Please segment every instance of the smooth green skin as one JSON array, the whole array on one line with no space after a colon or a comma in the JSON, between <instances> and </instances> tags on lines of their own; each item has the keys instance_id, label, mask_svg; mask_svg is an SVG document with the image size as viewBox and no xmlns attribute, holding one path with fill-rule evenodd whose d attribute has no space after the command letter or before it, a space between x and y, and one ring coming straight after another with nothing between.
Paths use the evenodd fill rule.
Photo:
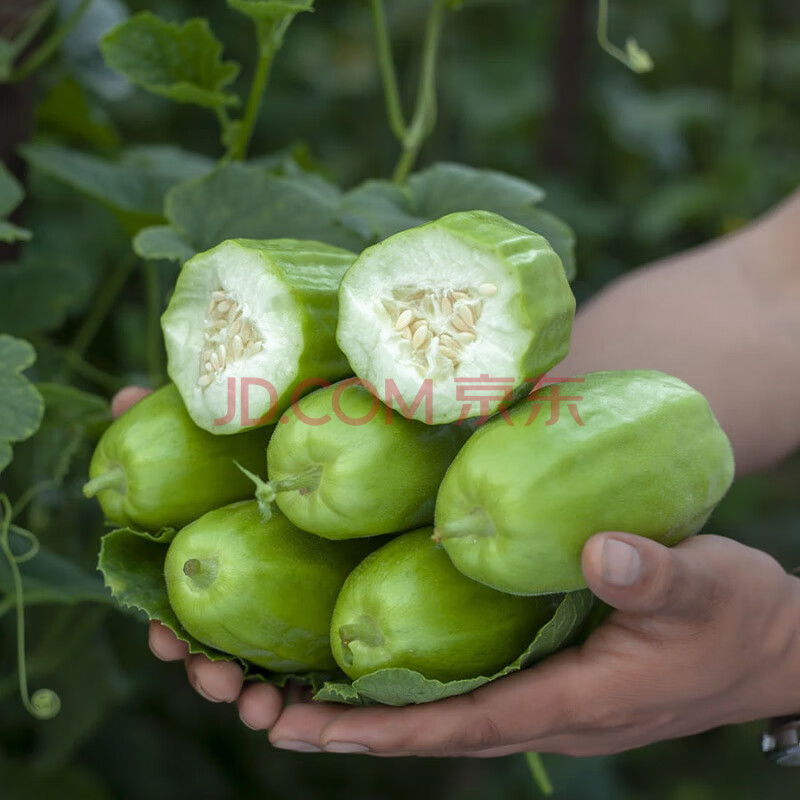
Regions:
<instances>
[{"instance_id":1,"label":"smooth green skin","mask_svg":"<svg viewBox=\"0 0 800 800\"><path fill-rule=\"evenodd\" d=\"M204 644L273 671L284 672L333 669L335 665L329 646L330 620L338 592L348 574L368 550L362 542L333 543L299 530L277 511L269 521L262 520L256 501L244 501L212 511L181 530L171 543L165 560L164 571L170 604L182 625L190 634ZM193 576L185 574L186 562L195 559L201 563Z\"/></svg>"},{"instance_id":2,"label":"smooth green skin","mask_svg":"<svg viewBox=\"0 0 800 800\"><path fill-rule=\"evenodd\" d=\"M281 413L296 398L293 394L297 385L309 379L337 380L352 373L348 362L336 343L336 331L338 319L338 291L341 279L356 257L354 253L325 243L306 240L280 239L270 240L232 239L196 255L184 264L168 306L161 318L168 358L167 371L180 390L188 410L195 387L194 378L185 387L180 377L180 366L186 357L180 342L169 335L172 313L177 312L185 303L197 303L191 288L193 275L202 272L206 255L223 246L235 246L262 254L265 269L279 277L302 310L301 324L304 347L298 359L295 380L279 396L271 423L277 422ZM215 434L231 434L242 430L240 414L228 425L215 425L212 419L194 419L197 424ZM261 408L254 401L250 410L253 417L262 417L270 411L268 398ZM204 314L208 298L205 294L197 309L198 316ZM269 374L255 374L249 377L271 380Z\"/></svg>"},{"instance_id":3,"label":"smooth green skin","mask_svg":"<svg viewBox=\"0 0 800 800\"><path fill-rule=\"evenodd\" d=\"M302 529L330 539L343 539L402 531L432 523L437 489L448 467L473 429L465 425L431 426L411 420L384 406L362 386L345 381L319 390L303 398L285 414L286 422L278 425L267 449L267 462L270 486L308 476L298 489L278 492L274 501L286 516ZM309 424L309 420L326 419L325 424ZM374 411L374 415L364 424L358 424Z\"/></svg>"},{"instance_id":4,"label":"smooth green skin","mask_svg":"<svg viewBox=\"0 0 800 800\"><path fill-rule=\"evenodd\" d=\"M510 309L510 319L519 329L520 362L515 377L517 381L511 396L512 400L528 394L530 386L523 381L542 375L565 358L569 350L576 301L560 259L545 238L490 211L454 212L418 227L402 231L363 251L346 273L341 283L339 297L342 314L356 314L358 309L343 300L344 294L357 295L361 272L380 269L381 250L403 248L405 240L416 235L419 230L433 228L463 241L476 250L490 253L505 262L506 270L502 280L513 283L518 302ZM386 380L397 376L375 374L370 364L359 365L341 324L337 333L338 345L348 357L356 375L374 384L381 398L385 400ZM435 394L443 388L434 384L431 422L435 424L455 422L461 412L449 415L436 410ZM397 387L409 407L419 390L419 385L403 386L398 382ZM422 402L413 413L413 419L425 420L426 405ZM505 400L488 402L489 413L495 413ZM481 415L476 402L472 418ZM455 385L450 377L448 389L455 392Z\"/></svg>"},{"instance_id":5,"label":"smooth green skin","mask_svg":"<svg viewBox=\"0 0 800 800\"><path fill-rule=\"evenodd\" d=\"M532 404L524 401L509 412L513 427L499 415L479 429L460 452L443 480L436 502L436 527L455 566L467 576L499 590L521 594L568 591L586 587L579 562L583 545L597 531L627 531L671 546L700 530L731 484L735 470L732 449L703 395L678 379L654 370L586 373L584 383L570 382L560 386L561 395L582 397L575 404L584 425L577 425L564 401L560 403L560 418L551 425L550 387L544 387L535 395L545 403L533 423L526 426Z\"/></svg>"},{"instance_id":6,"label":"smooth green skin","mask_svg":"<svg viewBox=\"0 0 800 800\"><path fill-rule=\"evenodd\" d=\"M129 409L106 430L95 449L89 468L90 481L108 473L117 474L118 483L95 493L105 516L118 525L154 530L164 527L181 527L210 510L252 494L252 484L236 466L235 461L260 474L265 474L264 456L271 431L258 429L235 436L219 437L198 428L190 418L174 385L169 384L144 398Z\"/></svg>"},{"instance_id":7,"label":"smooth green skin","mask_svg":"<svg viewBox=\"0 0 800 800\"><path fill-rule=\"evenodd\" d=\"M424 528L398 536L365 558L353 571L345 582L335 606L331 626L331 649L338 665L350 678L355 679L382 668L404 668L417 671L428 678L448 681L493 674L517 658L530 644L539 628L552 617L555 606L553 597L529 598L500 593L464 577L452 565L444 551L432 539L432 528Z\"/></svg>"}]
</instances>

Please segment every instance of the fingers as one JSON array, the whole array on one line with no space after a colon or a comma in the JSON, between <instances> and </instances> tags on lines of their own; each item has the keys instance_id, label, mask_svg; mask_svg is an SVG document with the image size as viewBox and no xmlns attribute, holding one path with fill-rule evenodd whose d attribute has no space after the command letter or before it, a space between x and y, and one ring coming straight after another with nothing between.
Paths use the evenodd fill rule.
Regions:
<instances>
[{"instance_id":1,"label":"fingers","mask_svg":"<svg viewBox=\"0 0 800 800\"><path fill-rule=\"evenodd\" d=\"M190 655L186 660L186 666L187 676L191 685L204 699L215 703L235 701L241 692L244 678L242 669L237 664L227 661L212 661L203 655Z\"/></svg>"},{"instance_id":2,"label":"fingers","mask_svg":"<svg viewBox=\"0 0 800 800\"><path fill-rule=\"evenodd\" d=\"M188 644L179 640L172 631L157 621L151 621L149 628L149 646L155 656L164 661L185 660L187 673L190 683L201 696L212 702L233 702L239 695L243 681L242 669L235 663L223 661L213 662L202 655L189 655Z\"/></svg>"},{"instance_id":3,"label":"fingers","mask_svg":"<svg viewBox=\"0 0 800 800\"><path fill-rule=\"evenodd\" d=\"M573 709L581 705L585 681L575 651L566 651L530 671L516 674L469 694L419 706L351 708L330 704L294 706L285 710L271 732L270 739L276 747L308 751L320 749L330 752L386 755L454 756L487 749L511 746L570 724Z\"/></svg>"},{"instance_id":4,"label":"fingers","mask_svg":"<svg viewBox=\"0 0 800 800\"><path fill-rule=\"evenodd\" d=\"M340 716L349 713L352 709L341 705L330 703L292 704L284 710L270 732L270 740L275 747L302 752L317 752L322 750L321 737L323 731L328 724Z\"/></svg>"},{"instance_id":5,"label":"fingers","mask_svg":"<svg viewBox=\"0 0 800 800\"><path fill-rule=\"evenodd\" d=\"M112 417L116 419L133 405L153 391L144 387L132 386L127 386L115 394L111 401L111 409Z\"/></svg>"},{"instance_id":6,"label":"fingers","mask_svg":"<svg viewBox=\"0 0 800 800\"><path fill-rule=\"evenodd\" d=\"M278 689L270 684L256 683L247 686L242 690L237 701L237 705L241 722L253 730L267 730L273 727L281 712L283 705L283 699Z\"/></svg>"},{"instance_id":7,"label":"fingers","mask_svg":"<svg viewBox=\"0 0 800 800\"><path fill-rule=\"evenodd\" d=\"M688 539L671 548L632 533L597 533L585 544L582 555L582 567L589 587L598 597L617 609L638 614L680 618L693 618L703 614L719 603L726 590L727 573L724 568L729 558L730 543L716 536L700 536Z\"/></svg>"},{"instance_id":8,"label":"fingers","mask_svg":"<svg viewBox=\"0 0 800 800\"><path fill-rule=\"evenodd\" d=\"M151 621L149 627L149 646L153 654L162 661L172 661L185 659L189 653L187 644L179 640L171 630L157 621Z\"/></svg>"}]
</instances>

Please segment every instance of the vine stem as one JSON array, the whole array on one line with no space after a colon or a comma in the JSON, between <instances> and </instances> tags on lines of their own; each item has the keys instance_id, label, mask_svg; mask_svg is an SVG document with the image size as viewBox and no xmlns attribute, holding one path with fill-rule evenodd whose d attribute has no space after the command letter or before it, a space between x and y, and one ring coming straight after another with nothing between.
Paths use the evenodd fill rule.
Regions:
<instances>
[{"instance_id":1,"label":"vine stem","mask_svg":"<svg viewBox=\"0 0 800 800\"><path fill-rule=\"evenodd\" d=\"M46 62L57 50L61 43L81 20L94 0L81 0L65 20L9 77L9 82L17 82L23 80Z\"/></svg>"},{"instance_id":2,"label":"vine stem","mask_svg":"<svg viewBox=\"0 0 800 800\"><path fill-rule=\"evenodd\" d=\"M74 360L78 359L82 360L86 351L98 333L103 322L115 303L137 262L136 257L129 257L118 261L101 287L88 315L84 319L80 327L72 340L68 349L67 369L63 371L62 377L66 378L75 368Z\"/></svg>"},{"instance_id":3,"label":"vine stem","mask_svg":"<svg viewBox=\"0 0 800 800\"><path fill-rule=\"evenodd\" d=\"M402 140L403 152L396 166L393 177L394 183L403 184L415 163L423 143L434 127L437 113L436 102L436 64L445 14L448 0L433 0L426 24L419 82L414 112L411 121Z\"/></svg>"},{"instance_id":4,"label":"vine stem","mask_svg":"<svg viewBox=\"0 0 800 800\"><path fill-rule=\"evenodd\" d=\"M0 500L3 516L0 526L0 547L8 563L12 576L14 588L14 600L16 607L16 631L18 682L21 700L27 711L34 717L42 720L54 717L60 711L60 699L56 693L48 689L40 689L31 697L29 693L25 653L25 635L24 594L21 574L18 566L20 562L32 557L30 550L21 556L16 556L11 549L9 539L13 513L11 504L7 496L1 495ZM28 537L32 548L38 547L38 541L32 533Z\"/></svg>"},{"instance_id":5,"label":"vine stem","mask_svg":"<svg viewBox=\"0 0 800 800\"><path fill-rule=\"evenodd\" d=\"M231 157L235 160L245 160L248 146L251 138L262 97L267 85L271 68L272 55L266 56L262 54L259 60L253 80L244 115L238 135L231 150Z\"/></svg>"},{"instance_id":6,"label":"vine stem","mask_svg":"<svg viewBox=\"0 0 800 800\"><path fill-rule=\"evenodd\" d=\"M608 0L599 0L598 5L597 40L602 49L633 71L639 73L650 71L653 65L648 53L640 48L633 39L629 39L627 44L628 48L627 52L612 43L608 37Z\"/></svg>"},{"instance_id":7,"label":"vine stem","mask_svg":"<svg viewBox=\"0 0 800 800\"><path fill-rule=\"evenodd\" d=\"M540 754L533 752L526 752L524 755L532 776L542 794L549 797L553 792L553 787L543 763Z\"/></svg>"},{"instance_id":8,"label":"vine stem","mask_svg":"<svg viewBox=\"0 0 800 800\"><path fill-rule=\"evenodd\" d=\"M258 32L259 48L259 58L253 78L245 110L236 138L224 159L244 160L245 159L265 90L268 83L272 65L275 55L280 48L286 31L292 20L291 15L277 23L274 28Z\"/></svg>"},{"instance_id":9,"label":"vine stem","mask_svg":"<svg viewBox=\"0 0 800 800\"><path fill-rule=\"evenodd\" d=\"M162 345L162 337L160 323L161 309L161 296L158 272L154 262L148 260L142 262L142 266L145 285L147 330L146 336L147 366L151 385L158 388L164 381L164 363Z\"/></svg>"},{"instance_id":10,"label":"vine stem","mask_svg":"<svg viewBox=\"0 0 800 800\"><path fill-rule=\"evenodd\" d=\"M86 380L111 392L114 393L125 386L125 380L104 371L87 362L81 355L74 353L68 349L63 350L66 365L73 371Z\"/></svg>"},{"instance_id":11,"label":"vine stem","mask_svg":"<svg viewBox=\"0 0 800 800\"><path fill-rule=\"evenodd\" d=\"M374 25L379 64L384 92L387 113L391 129L398 140L402 142L407 132L407 127L400 100L396 73L389 35L383 0L370 0L371 9Z\"/></svg>"},{"instance_id":12,"label":"vine stem","mask_svg":"<svg viewBox=\"0 0 800 800\"><path fill-rule=\"evenodd\" d=\"M36 7L26 20L22 29L14 38L11 44L11 49L12 59L19 55L35 38L46 24L50 18L58 9L58 0L47 0Z\"/></svg>"},{"instance_id":13,"label":"vine stem","mask_svg":"<svg viewBox=\"0 0 800 800\"><path fill-rule=\"evenodd\" d=\"M597 38L601 47L608 53L619 60L623 63L627 63L627 58L625 52L611 42L608 37L608 0L598 0L598 7Z\"/></svg>"}]
</instances>

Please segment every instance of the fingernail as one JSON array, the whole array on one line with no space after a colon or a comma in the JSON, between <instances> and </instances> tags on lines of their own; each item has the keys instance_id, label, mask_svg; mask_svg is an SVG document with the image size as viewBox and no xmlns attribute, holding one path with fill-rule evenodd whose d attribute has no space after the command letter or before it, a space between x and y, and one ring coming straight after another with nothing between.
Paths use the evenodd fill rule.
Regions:
<instances>
[{"instance_id":1,"label":"fingernail","mask_svg":"<svg viewBox=\"0 0 800 800\"><path fill-rule=\"evenodd\" d=\"M242 724L249 728L249 729L254 731L258 731L262 730L262 729L258 727L247 722L244 718L240 716L240 720Z\"/></svg>"},{"instance_id":2,"label":"fingernail","mask_svg":"<svg viewBox=\"0 0 800 800\"><path fill-rule=\"evenodd\" d=\"M330 741L324 747L325 752L338 753L361 753L368 752L369 748L364 745L350 742Z\"/></svg>"},{"instance_id":3,"label":"fingernail","mask_svg":"<svg viewBox=\"0 0 800 800\"><path fill-rule=\"evenodd\" d=\"M310 743L298 740L279 740L272 743L275 748L299 752L320 752L322 749Z\"/></svg>"},{"instance_id":4,"label":"fingernail","mask_svg":"<svg viewBox=\"0 0 800 800\"><path fill-rule=\"evenodd\" d=\"M637 550L632 546L620 540L609 538L603 544L603 575L605 582L615 586L631 586L638 580L641 572L641 558Z\"/></svg>"},{"instance_id":5,"label":"fingernail","mask_svg":"<svg viewBox=\"0 0 800 800\"><path fill-rule=\"evenodd\" d=\"M220 703L223 701L221 699L213 697L206 692L198 681L194 686L196 692L202 697L206 700L213 703Z\"/></svg>"}]
</instances>

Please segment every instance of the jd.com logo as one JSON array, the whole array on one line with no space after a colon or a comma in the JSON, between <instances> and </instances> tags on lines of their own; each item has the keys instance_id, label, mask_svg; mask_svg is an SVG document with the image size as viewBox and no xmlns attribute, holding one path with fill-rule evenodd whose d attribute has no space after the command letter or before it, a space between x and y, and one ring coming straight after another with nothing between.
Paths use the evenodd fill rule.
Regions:
<instances>
[{"instance_id":1,"label":"jd.com logo","mask_svg":"<svg viewBox=\"0 0 800 800\"><path fill-rule=\"evenodd\" d=\"M354 377L338 383L332 395L332 410L335 417L346 424L356 426L367 424L384 408L386 424L392 424L392 409L396 408L403 417L411 417L423 405L425 422L431 425L433 417L433 384L431 379L424 379L412 403L408 405L392 378L385 381L383 404L376 388L370 382ZM270 382L261 378L245 377L240 378L228 377L227 382L227 414L214 420L215 426L227 425L233 421L239 408L242 428L273 422L278 406L278 392ZM510 426L514 424L504 403L510 396L514 388L514 378L495 378L483 373L477 378L463 377L453 378L456 385L456 401L463 403L457 424L474 417L476 424L483 424L495 408ZM561 394L561 384L583 382L585 378L549 378L542 375L524 381L532 387L526 399L531 405L531 410L524 425L530 425L537 418L543 406L550 405L550 417L545 425L555 424L559 420L561 407L565 402L575 423L583 425L576 406L583 396ZM327 388L333 384L321 378L310 378L301 382L294 388L291 398L293 414L303 423L313 426L324 425L333 418L328 414L318 417L309 417L296 402L313 387ZM341 396L344 390L353 385L363 386L374 398L368 413L360 417L351 417L341 408ZM269 397L269 411L260 418L250 417L250 392L254 387L259 391L265 390ZM283 414L278 422L286 423L289 419ZM239 395L241 399L240 409L236 404Z\"/></svg>"}]
</instances>

